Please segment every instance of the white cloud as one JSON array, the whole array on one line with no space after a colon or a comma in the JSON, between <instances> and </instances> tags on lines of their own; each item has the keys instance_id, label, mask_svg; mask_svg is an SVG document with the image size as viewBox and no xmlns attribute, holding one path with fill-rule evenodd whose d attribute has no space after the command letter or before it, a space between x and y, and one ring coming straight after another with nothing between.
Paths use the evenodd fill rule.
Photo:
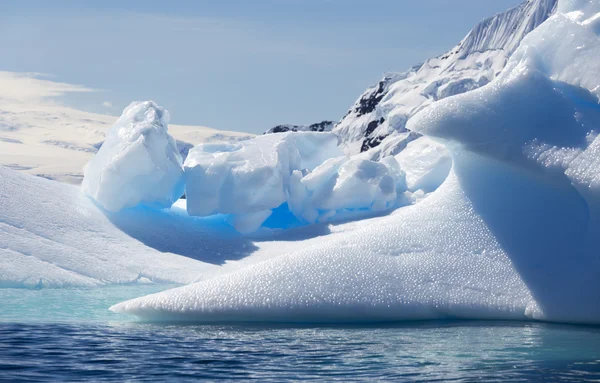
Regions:
<instances>
[{"instance_id":1,"label":"white cloud","mask_svg":"<svg viewBox=\"0 0 600 383\"><path fill-rule=\"evenodd\" d=\"M71 183L79 183L82 178L82 169L93 154L96 144L104 140L105 135L118 117L88 112L61 104L61 96L74 92L91 92L95 89L41 79L42 75L35 73L0 72L0 165L8 166L28 173ZM248 134L219 131L199 126L189 126L169 125L169 132L177 139L194 144L214 139L243 136ZM112 102L106 101L101 104L108 108L112 107ZM106 112L119 112L111 109Z\"/></svg>"},{"instance_id":2,"label":"white cloud","mask_svg":"<svg viewBox=\"0 0 600 383\"><path fill-rule=\"evenodd\" d=\"M36 73L20 73L0 71L0 98L5 102L16 102L20 103L29 102L40 103L49 101L48 99L62 96L68 93L81 92L93 92L97 90L83 86L57 82L42 79L41 77L48 77L47 75Z\"/></svg>"}]
</instances>

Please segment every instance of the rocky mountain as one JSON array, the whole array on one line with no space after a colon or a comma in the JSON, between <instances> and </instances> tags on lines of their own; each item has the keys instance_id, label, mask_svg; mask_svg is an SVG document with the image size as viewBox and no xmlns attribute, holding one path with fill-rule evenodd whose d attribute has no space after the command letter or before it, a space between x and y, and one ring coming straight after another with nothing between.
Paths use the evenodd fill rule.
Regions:
<instances>
[{"instance_id":1,"label":"rocky mountain","mask_svg":"<svg viewBox=\"0 0 600 383\"><path fill-rule=\"evenodd\" d=\"M266 131L264 134L277 133L282 133L290 131L296 132L301 131L324 132L330 132L335 125L335 121L321 121L323 122L316 123L309 125L294 125L288 124L278 125Z\"/></svg>"},{"instance_id":2,"label":"rocky mountain","mask_svg":"<svg viewBox=\"0 0 600 383\"><path fill-rule=\"evenodd\" d=\"M362 94L333 130L340 138L341 145L347 155L369 152L366 156L375 159L401 151L411 141L418 137L417 133L408 132L405 127L408 120L419 111L438 100L478 88L490 82L504 68L508 59L526 35L537 27L556 11L557 0L528 0L514 8L486 19L473 28L459 44L446 53L411 68L407 72L386 74L383 79Z\"/></svg>"}]
</instances>

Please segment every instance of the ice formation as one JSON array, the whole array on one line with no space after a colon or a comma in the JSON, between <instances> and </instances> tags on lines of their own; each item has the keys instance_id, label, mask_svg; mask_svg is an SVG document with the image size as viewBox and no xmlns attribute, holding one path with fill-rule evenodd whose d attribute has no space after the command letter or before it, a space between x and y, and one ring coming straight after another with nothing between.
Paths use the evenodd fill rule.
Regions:
<instances>
[{"instance_id":1,"label":"ice formation","mask_svg":"<svg viewBox=\"0 0 600 383\"><path fill-rule=\"evenodd\" d=\"M405 173L406 183L407 189L412 192L422 191L424 193L429 193L435 191L443 182L449 174L452 164L452 159L450 153L445 146L426 137L422 137L410 142L401 152L394 157ZM381 161L385 161L391 157L386 157Z\"/></svg>"},{"instance_id":2,"label":"ice formation","mask_svg":"<svg viewBox=\"0 0 600 383\"><path fill-rule=\"evenodd\" d=\"M384 135L385 126L406 126L407 130L381 139L376 149L351 157L342 156L332 133L282 133L240 142L203 144L191 150L182 170L175 143L167 134L165 112L153 103L132 104L127 110L86 172L85 190L108 210L101 209L77 188L31 177L0 166L0 287L54 287L157 282L186 283L190 285L121 303L110 309L153 321L236 321L353 322L443 318L524 319L600 324L600 159L600 2L592 0L531 0L516 9L484 21L452 54L427 62L452 64L422 69L365 99L360 125L368 129L368 147ZM268 221L293 219L316 224L287 230L269 230ZM169 210L154 208L168 206L177 198L184 181L187 185L187 210L198 217L190 216L177 205ZM417 94L400 90L415 80L421 103L398 103ZM251 238L237 233L229 225L244 233L267 227ZM344 139L355 142L350 129ZM339 222L363 215L364 220ZM339 220L335 225L318 223Z\"/></svg>"},{"instance_id":3,"label":"ice formation","mask_svg":"<svg viewBox=\"0 0 600 383\"><path fill-rule=\"evenodd\" d=\"M98 152L86 166L82 187L84 192L96 200L101 206L110 211L118 211L124 208L133 207L141 204L153 207L169 207L182 195L184 190L182 160L175 140L167 133L169 116L167 111L152 101L130 103L108 134L102 146Z\"/></svg>"},{"instance_id":4,"label":"ice formation","mask_svg":"<svg viewBox=\"0 0 600 383\"><path fill-rule=\"evenodd\" d=\"M270 214L271 210L285 203L289 194L290 178L294 171L311 171L329 157L340 155L337 136L329 133L314 133L302 132L260 136L253 139L232 144L200 144L190 151L184 165L188 214L195 216L207 216L217 214L231 214L234 227L243 232L255 231Z\"/></svg>"},{"instance_id":5,"label":"ice formation","mask_svg":"<svg viewBox=\"0 0 600 383\"><path fill-rule=\"evenodd\" d=\"M234 144L201 144L192 149L184 165L186 185L187 211L192 216L208 216L216 214L229 214L228 220L239 232L248 233L256 231L272 215L272 210L286 204L290 211L300 222L311 223L356 218L407 204L411 200L404 194L407 190L405 174L394 157L388 157L379 162L343 156L337 145L338 137L329 133L294 132L275 135L267 135Z\"/></svg>"},{"instance_id":6,"label":"ice formation","mask_svg":"<svg viewBox=\"0 0 600 383\"><path fill-rule=\"evenodd\" d=\"M556 13L524 39L500 75L482 88L434 103L408 122L408 128L443 143L452 154L452 170L441 186L421 202L395 211L391 216L367 219L303 247L298 242L295 250L220 277L118 304L111 310L133 314L146 320L193 321L230 321L345 322L440 318L531 319L577 323L600 323L600 256L599 184L598 151L600 68L600 1L560 0ZM432 155L443 165L443 153ZM339 166L332 161L323 171ZM416 171L412 182L420 178Z\"/></svg>"},{"instance_id":7,"label":"ice formation","mask_svg":"<svg viewBox=\"0 0 600 383\"><path fill-rule=\"evenodd\" d=\"M395 158L389 157L381 162L377 162L361 159L350 159L346 157L337 157L326 161L312 172L303 176L302 172L296 170L292 175L288 201L288 205L292 213L301 220L311 223L329 221L335 219L355 218L368 212L376 212L399 206L402 202L398 201L407 189L404 173Z\"/></svg>"}]
</instances>

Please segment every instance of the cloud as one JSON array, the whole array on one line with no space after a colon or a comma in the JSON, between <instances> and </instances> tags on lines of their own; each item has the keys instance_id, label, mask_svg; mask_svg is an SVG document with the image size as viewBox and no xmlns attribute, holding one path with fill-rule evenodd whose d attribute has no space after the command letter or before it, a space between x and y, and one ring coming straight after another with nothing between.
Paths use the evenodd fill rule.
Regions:
<instances>
[{"instance_id":1,"label":"cloud","mask_svg":"<svg viewBox=\"0 0 600 383\"><path fill-rule=\"evenodd\" d=\"M14 72L0 71L0 99L5 102L30 103L42 103L49 102L49 99L63 96L68 93L94 92L97 90L83 86L57 82L46 80L41 77L50 77L40 73L18 73Z\"/></svg>"},{"instance_id":2,"label":"cloud","mask_svg":"<svg viewBox=\"0 0 600 383\"><path fill-rule=\"evenodd\" d=\"M104 101L102 104L103 107L108 108L112 108L113 106L113 104L109 101Z\"/></svg>"}]
</instances>

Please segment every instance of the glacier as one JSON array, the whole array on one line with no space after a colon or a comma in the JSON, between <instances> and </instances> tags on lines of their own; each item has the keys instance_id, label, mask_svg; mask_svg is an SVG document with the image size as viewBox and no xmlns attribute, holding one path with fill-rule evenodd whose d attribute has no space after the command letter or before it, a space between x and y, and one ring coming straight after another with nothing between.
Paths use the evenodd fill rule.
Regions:
<instances>
[{"instance_id":1,"label":"glacier","mask_svg":"<svg viewBox=\"0 0 600 383\"><path fill-rule=\"evenodd\" d=\"M111 310L151 321L210 322L221 321L349 322L452 318L539 320L575 323L600 323L600 256L600 222L598 218L598 130L600 126L599 82L600 32L600 3L596 1L560 0L552 16L524 38L501 72L486 86L433 103L409 120L406 128L446 147L452 158L451 170L441 185L420 202L395 210L392 214L346 224L341 230L305 247L300 240L292 251L209 280L117 304Z\"/></svg>"}]
</instances>

